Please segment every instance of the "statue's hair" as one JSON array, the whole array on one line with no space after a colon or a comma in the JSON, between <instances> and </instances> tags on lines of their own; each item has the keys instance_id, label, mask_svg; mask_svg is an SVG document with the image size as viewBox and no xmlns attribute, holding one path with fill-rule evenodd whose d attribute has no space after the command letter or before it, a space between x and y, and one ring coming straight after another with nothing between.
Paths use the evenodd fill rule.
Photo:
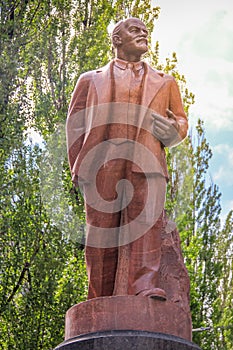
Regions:
<instances>
[{"instance_id":1,"label":"statue's hair","mask_svg":"<svg viewBox=\"0 0 233 350\"><path fill-rule=\"evenodd\" d=\"M114 27L112 32L112 36L118 34L123 26L124 26L125 20L126 19L122 19L122 20L116 23L115 27Z\"/></svg>"},{"instance_id":2,"label":"statue's hair","mask_svg":"<svg viewBox=\"0 0 233 350\"><path fill-rule=\"evenodd\" d=\"M119 33L123 26L125 22L125 20L119 20L121 21L117 22L113 30L112 35L113 36Z\"/></svg>"},{"instance_id":3,"label":"statue's hair","mask_svg":"<svg viewBox=\"0 0 233 350\"><path fill-rule=\"evenodd\" d=\"M126 20L120 20L115 26L112 32L112 44L115 48L114 40L113 39L115 35L119 35L118 34L124 25L125 21Z\"/></svg>"}]
</instances>

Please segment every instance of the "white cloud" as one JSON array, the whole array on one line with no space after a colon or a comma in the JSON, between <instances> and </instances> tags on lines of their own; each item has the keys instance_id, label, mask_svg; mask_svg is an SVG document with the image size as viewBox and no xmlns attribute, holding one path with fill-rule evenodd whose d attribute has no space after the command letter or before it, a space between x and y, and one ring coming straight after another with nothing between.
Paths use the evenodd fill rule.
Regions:
<instances>
[{"instance_id":1,"label":"white cloud","mask_svg":"<svg viewBox=\"0 0 233 350\"><path fill-rule=\"evenodd\" d=\"M217 171L213 174L213 177L214 181L224 183L224 186L228 187L229 186L233 186L233 175L232 177L233 171L233 147L228 144L219 144L217 145L212 147L213 153L215 154L216 158L221 158L219 159L224 160L224 164L220 164Z\"/></svg>"},{"instance_id":2,"label":"white cloud","mask_svg":"<svg viewBox=\"0 0 233 350\"><path fill-rule=\"evenodd\" d=\"M224 109L224 105L223 107L217 106L213 104L205 105L203 101L201 99L197 100L197 101L196 105L191 107L191 123L193 122L195 126L196 124L197 118L201 118L205 123L205 129L209 131L215 131L219 133L226 131L233 131L233 108L231 109ZM231 142L230 138L228 142Z\"/></svg>"},{"instance_id":3,"label":"white cloud","mask_svg":"<svg viewBox=\"0 0 233 350\"><path fill-rule=\"evenodd\" d=\"M225 200L222 206L222 211L220 216L222 225L222 227L225 222L230 211L233 210L233 200Z\"/></svg>"},{"instance_id":4,"label":"white cloud","mask_svg":"<svg viewBox=\"0 0 233 350\"><path fill-rule=\"evenodd\" d=\"M233 148L227 144L219 144L213 147L214 152L218 153L219 154L227 154L231 152L233 152Z\"/></svg>"},{"instance_id":5,"label":"white cloud","mask_svg":"<svg viewBox=\"0 0 233 350\"><path fill-rule=\"evenodd\" d=\"M191 108L190 112L204 120L206 125L209 129L227 130L233 130L233 63L227 62L221 59L215 59L201 58L193 55L190 64L191 68L188 73L187 61L181 64L180 65L187 79L189 89L195 94L195 104Z\"/></svg>"},{"instance_id":6,"label":"white cloud","mask_svg":"<svg viewBox=\"0 0 233 350\"><path fill-rule=\"evenodd\" d=\"M230 10L222 9L218 11L213 13L212 13L207 22L202 23L202 26L194 33L192 43L194 51L198 54L205 57L214 57L223 58L227 61L231 62L233 57L233 44L232 40L233 34L232 26L230 24L230 17L232 20L233 13L232 9Z\"/></svg>"},{"instance_id":7,"label":"white cloud","mask_svg":"<svg viewBox=\"0 0 233 350\"><path fill-rule=\"evenodd\" d=\"M210 146L213 151L213 156L211 160L210 169L213 179L219 186L222 196L223 216L232 208L233 162L233 139L231 135L233 131L233 29L232 25L233 11L233 2L229 0L211 0L207 1L199 0L192 2L181 0L152 0L153 6L161 6L161 13L158 21L156 21L153 36L154 40L158 40L160 44L160 60L164 63L166 57L171 56L172 52L176 52L178 60L178 71L185 76L187 81L187 86L195 95L195 103L190 110L191 125L196 125L197 118L204 120L206 133L212 136L212 142Z\"/></svg>"},{"instance_id":8,"label":"white cloud","mask_svg":"<svg viewBox=\"0 0 233 350\"><path fill-rule=\"evenodd\" d=\"M219 183L220 181L223 182L228 186L233 185L232 170L233 169L230 169L226 166L220 166L217 172L213 174L213 178L214 182Z\"/></svg>"},{"instance_id":9,"label":"white cloud","mask_svg":"<svg viewBox=\"0 0 233 350\"><path fill-rule=\"evenodd\" d=\"M162 61L174 51L177 53L179 72L185 75L188 87L195 95L195 103L191 108L191 113L204 120L207 128L214 130L233 130L233 59L233 39L232 21L233 15L233 4L227 0L217 1L219 0L206 1L198 0L193 4L179 0L172 2L168 0L155 1L155 5L161 7L161 12L159 20L156 23L154 34L154 38L159 40L160 44L160 56Z\"/></svg>"},{"instance_id":10,"label":"white cloud","mask_svg":"<svg viewBox=\"0 0 233 350\"><path fill-rule=\"evenodd\" d=\"M207 122L208 128L226 130L233 130L233 32L229 26L229 14L225 11L213 14L206 23L203 23L202 27L192 33L185 34L185 40L180 42L180 49L181 61L180 66L186 77L192 91L194 92L196 101L191 110ZM225 19L227 19L227 24L224 23Z\"/></svg>"},{"instance_id":11,"label":"white cloud","mask_svg":"<svg viewBox=\"0 0 233 350\"><path fill-rule=\"evenodd\" d=\"M226 208L228 211L233 210L233 200L230 200L226 201Z\"/></svg>"},{"instance_id":12,"label":"white cloud","mask_svg":"<svg viewBox=\"0 0 233 350\"><path fill-rule=\"evenodd\" d=\"M230 44L225 35L221 36L222 31L232 31L232 20L233 4L228 0L213 0L209 1L197 0L191 3L189 1L179 0L174 1L168 0L152 0L152 5L161 7L161 12L158 20L155 25L154 38L160 40L162 52L165 56L168 52L177 51L177 47L181 45L184 42L196 42L195 38L201 39L201 42L205 41L205 44L215 42L216 33L220 40L219 41L218 45L222 45L224 48ZM217 20L218 25L214 26Z\"/></svg>"}]
</instances>

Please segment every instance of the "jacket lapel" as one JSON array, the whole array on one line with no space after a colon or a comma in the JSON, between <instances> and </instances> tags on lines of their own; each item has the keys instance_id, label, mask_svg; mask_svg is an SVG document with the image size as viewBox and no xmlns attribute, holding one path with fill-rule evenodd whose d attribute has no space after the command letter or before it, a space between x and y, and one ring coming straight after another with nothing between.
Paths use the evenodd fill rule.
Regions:
<instances>
[{"instance_id":1,"label":"jacket lapel","mask_svg":"<svg viewBox=\"0 0 233 350\"><path fill-rule=\"evenodd\" d=\"M165 81L159 73L153 69L147 64L145 62L145 80L142 95L141 106L138 115L138 123L137 121L138 126L137 139L139 136L140 132L140 128L144 128L147 130L152 130L152 126L153 120L152 116L150 116L151 112L149 109L152 102L156 95L163 85L164 85ZM148 112L150 114L149 115L146 119L145 116Z\"/></svg>"},{"instance_id":2,"label":"jacket lapel","mask_svg":"<svg viewBox=\"0 0 233 350\"><path fill-rule=\"evenodd\" d=\"M110 70L110 66L112 63L112 61L105 66L95 71L94 77L93 79L95 87L97 92L98 100L98 104L109 103L111 100L111 85L112 87L111 81Z\"/></svg>"},{"instance_id":3,"label":"jacket lapel","mask_svg":"<svg viewBox=\"0 0 233 350\"><path fill-rule=\"evenodd\" d=\"M146 107L149 107L152 101L160 89L164 84L165 81L159 73L153 69L147 64L145 62L146 72L144 86L142 96L142 105Z\"/></svg>"}]
</instances>

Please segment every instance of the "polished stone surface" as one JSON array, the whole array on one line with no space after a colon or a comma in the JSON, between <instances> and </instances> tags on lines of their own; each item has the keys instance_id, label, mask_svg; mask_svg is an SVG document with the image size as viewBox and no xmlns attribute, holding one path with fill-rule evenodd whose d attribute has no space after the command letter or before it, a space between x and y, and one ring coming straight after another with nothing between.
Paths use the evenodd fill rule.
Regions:
<instances>
[{"instance_id":1,"label":"polished stone surface","mask_svg":"<svg viewBox=\"0 0 233 350\"><path fill-rule=\"evenodd\" d=\"M140 59L147 50L147 40L148 32L144 23L136 18L129 18L120 23L121 29L116 25L112 38L116 51L116 58L103 67L81 74L71 97L66 125L68 156L73 185L81 188L84 194L86 217L86 246L85 253L89 284L88 299L105 296L120 295L135 295L141 292L155 288L163 289L169 299L179 300L189 309L189 280L183 263L182 252L175 238L176 234L164 215L167 181L169 177L164 147L170 147L178 144L187 136L188 122L183 106L181 95L174 77L156 70ZM171 252L168 256L163 248L164 238L172 245ZM143 42L139 43L138 38L139 31L144 37ZM170 280L167 284L167 276L171 276ZM117 36L120 42L114 42ZM129 32L129 28L137 29ZM76 237L74 231L71 237Z\"/></svg>"},{"instance_id":2,"label":"polished stone surface","mask_svg":"<svg viewBox=\"0 0 233 350\"><path fill-rule=\"evenodd\" d=\"M139 331L117 331L99 332L80 336L66 341L59 345L55 350L80 350L78 349L87 350L123 350L121 349L128 350L201 350L197 345L193 343L183 339L173 336L160 333L156 333Z\"/></svg>"},{"instance_id":3,"label":"polished stone surface","mask_svg":"<svg viewBox=\"0 0 233 350\"><path fill-rule=\"evenodd\" d=\"M141 61L141 57L147 50L147 32L145 24L136 18L130 18L120 23L121 29L116 25L112 38L117 57L99 70L84 73L80 76L71 98L67 121L67 143L69 163L74 186L80 186L84 194L87 225L85 254L89 285L88 290L88 301L74 306L66 312L65 342L61 348L68 349L194 349L186 342L191 340L191 322L189 293L190 284L181 249L179 234L174 223L170 222L165 212L166 187L168 176L165 147L175 146L187 136L188 123L178 86L173 77L155 70L146 63ZM156 338L153 333L145 337L145 332L158 332L168 334ZM172 341L168 335L178 336L188 341ZM144 38L138 42L138 30ZM129 33L130 26L138 29ZM93 337L92 332L102 332Z\"/></svg>"},{"instance_id":4,"label":"polished stone surface","mask_svg":"<svg viewBox=\"0 0 233 350\"><path fill-rule=\"evenodd\" d=\"M118 330L130 330L156 332L164 333L180 337L190 341L192 327L190 313L183 310L182 304L177 303L173 303L169 301L162 301L143 296L113 296L111 297L105 297L95 298L75 305L68 310L66 314L65 337L66 340L84 334L103 331Z\"/></svg>"}]
</instances>

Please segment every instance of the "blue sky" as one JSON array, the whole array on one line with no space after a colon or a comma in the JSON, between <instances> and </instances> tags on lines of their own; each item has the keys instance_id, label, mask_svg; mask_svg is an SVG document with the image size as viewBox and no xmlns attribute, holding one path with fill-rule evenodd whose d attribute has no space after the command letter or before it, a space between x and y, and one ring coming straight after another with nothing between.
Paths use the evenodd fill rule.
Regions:
<instances>
[{"instance_id":1,"label":"blue sky","mask_svg":"<svg viewBox=\"0 0 233 350\"><path fill-rule=\"evenodd\" d=\"M179 72L185 75L188 87L195 95L195 103L190 110L190 123L194 126L198 118L204 119L206 136L213 153L209 171L213 180L219 187L222 197L222 218L233 208L233 27L232 23L233 17L233 2L229 0L215 0L209 1L198 0L192 1L178 0L174 1L168 0L154 0L153 5L162 7L159 18L156 22L153 36L154 40L158 40L160 44L160 58L162 62L175 51L177 55Z\"/></svg>"},{"instance_id":2,"label":"blue sky","mask_svg":"<svg viewBox=\"0 0 233 350\"><path fill-rule=\"evenodd\" d=\"M198 118L201 118L204 122L207 139L213 152L209 172L212 179L219 187L222 197L221 203L222 207L222 218L224 219L227 214L233 207L233 27L232 23L233 17L233 0L197 0L193 1L183 0L151 0L152 4L161 8L159 19L155 23L155 27L152 38L160 42L160 60L165 63L165 58L171 56L172 52L176 52L178 60L178 71L186 76L187 86L195 95L195 103L190 110L190 126L195 126ZM33 131L33 139L37 142L35 133Z\"/></svg>"}]
</instances>

